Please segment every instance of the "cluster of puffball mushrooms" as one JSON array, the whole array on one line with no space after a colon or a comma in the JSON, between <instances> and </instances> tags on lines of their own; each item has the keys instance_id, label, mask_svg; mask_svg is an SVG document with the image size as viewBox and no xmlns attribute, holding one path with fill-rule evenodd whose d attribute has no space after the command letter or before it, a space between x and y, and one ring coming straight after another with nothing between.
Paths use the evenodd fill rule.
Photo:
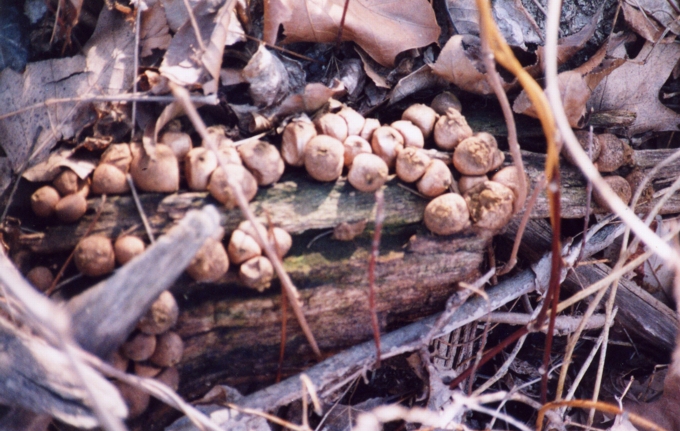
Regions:
<instances>
[{"instance_id":1,"label":"cluster of puffball mushrooms","mask_svg":"<svg viewBox=\"0 0 680 431\"><path fill-rule=\"evenodd\" d=\"M165 384L176 391L179 386L179 374L176 366L182 358L184 347L181 337L170 329L176 324L179 313L178 306L173 295L165 290L156 300L151 307L138 323L135 331L129 336L127 341L111 356L110 361L113 366L124 373L130 371L141 377L153 378ZM121 382L115 382L129 409L129 418L135 418L145 411L149 404L150 398L149 394L137 388Z\"/></svg>"}]
</instances>

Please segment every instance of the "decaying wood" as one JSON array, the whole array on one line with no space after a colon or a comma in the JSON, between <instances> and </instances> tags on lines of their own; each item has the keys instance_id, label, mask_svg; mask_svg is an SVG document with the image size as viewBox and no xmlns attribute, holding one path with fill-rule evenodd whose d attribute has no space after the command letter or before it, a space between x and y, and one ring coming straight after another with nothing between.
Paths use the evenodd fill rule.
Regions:
<instances>
[{"instance_id":1,"label":"decaying wood","mask_svg":"<svg viewBox=\"0 0 680 431\"><path fill-rule=\"evenodd\" d=\"M619 284L615 305L619 309L612 330L617 331L625 330L639 345L652 354L657 354L660 358L664 358L673 350L678 323L676 315L669 307L657 300L631 280L622 277ZM550 248L551 235L550 224L543 219L529 221L520 249L521 254L529 261L533 261ZM570 271L563 286L567 291L576 292L589 285L604 278L611 272L611 268L602 264L578 266L575 271ZM513 221L504 235L509 241L513 241L517 226L517 222Z\"/></svg>"},{"instance_id":2,"label":"decaying wood","mask_svg":"<svg viewBox=\"0 0 680 431\"><path fill-rule=\"evenodd\" d=\"M185 349L180 368L183 378L182 392L191 398L203 392L208 384L219 379L233 385L256 381L258 376L265 378L258 384L267 383L276 373L281 332L281 298L277 288L262 295L245 297L238 289L231 296L223 293L226 285L203 290L188 286L183 295L182 311L176 329L185 341ZM420 232L410 239L392 235L384 235L376 268L376 303L381 331L390 330L440 310L445 300L455 289L458 281L470 281L478 276L485 250L490 238L468 235L439 238ZM363 237L351 242L338 242L328 238L314 251L287 257L283 263L299 290L305 314L322 351L327 354L353 345L370 337L372 333L368 305L367 263L371 247L370 238ZM307 366L313 356L297 324L289 319L285 369L286 375Z\"/></svg>"},{"instance_id":3,"label":"decaying wood","mask_svg":"<svg viewBox=\"0 0 680 431\"><path fill-rule=\"evenodd\" d=\"M466 324L481 318L490 310L494 310L535 289L543 290L547 287L550 275L549 266L538 265L533 269L525 270L487 290L488 302L482 297L474 297L457 309L436 335L440 336ZM339 385L360 374L362 370L370 368L375 360L375 346L371 340L351 348L303 371L313 382L320 394L327 394L339 389ZM438 322L441 312L382 336L381 356L385 358L420 349L425 341L431 329ZM238 402L241 407L270 411L300 398L300 377L296 375L284 381L248 395ZM589 256L602 250L614 241L623 231L620 226L610 225L603 228L592 237L583 255ZM186 419L181 419L167 429L171 431L186 431L194 429ZM207 413L222 409L218 406L204 406L200 408ZM578 249L568 250L567 254L573 258L578 254ZM366 328L365 340L370 338L370 327ZM229 423L220 423L224 429L229 429ZM550 255L545 255L542 260L550 261ZM228 368L229 364L223 363L221 368ZM221 417L227 419L226 410Z\"/></svg>"},{"instance_id":4,"label":"decaying wood","mask_svg":"<svg viewBox=\"0 0 680 431\"><path fill-rule=\"evenodd\" d=\"M274 224L282 227L295 235L309 230L332 228L343 222L353 222L364 219L373 221L375 201L372 194L357 192L344 179L333 183L318 183L299 173L292 173L285 176L281 182L269 188L261 188L250 207L256 215L269 218ZM216 203L207 193L180 193L170 195L146 194L141 197L143 207L149 216L152 228L157 235L166 230L189 210L202 207L205 203ZM419 197L400 187L395 177L385 186L385 229L421 222L427 200ZM20 244L38 253L51 253L72 249L85 232L92 221L94 211L90 210L86 216L77 224L48 227L43 233L22 235ZM115 237L119 233L140 223L139 216L130 196L121 196L108 199L93 232ZM562 183L562 218L580 218L586 214L585 183L576 167L563 163L561 167ZM634 158L636 165L646 173L660 161L665 159L676 150L644 150L635 152ZM531 187L535 186L538 176L544 171L545 155L523 151L523 157ZM656 191L661 190L680 174L680 166L673 165L662 168L653 184ZM222 210L222 225L228 232L232 230L243 220L239 210ZM550 215L547 196L542 192L532 212L533 218L546 218ZM680 213L680 194L676 194L662 207L661 214ZM653 203L646 202L638 206L635 212L643 212L649 209ZM98 201L91 200L89 204L92 210ZM595 208L596 212L605 212L601 209Z\"/></svg>"}]
</instances>

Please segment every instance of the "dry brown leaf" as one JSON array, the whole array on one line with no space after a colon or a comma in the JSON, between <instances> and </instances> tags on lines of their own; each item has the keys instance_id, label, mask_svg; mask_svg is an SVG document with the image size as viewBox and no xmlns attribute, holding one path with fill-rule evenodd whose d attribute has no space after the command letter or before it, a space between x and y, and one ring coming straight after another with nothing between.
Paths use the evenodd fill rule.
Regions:
<instances>
[{"instance_id":1,"label":"dry brown leaf","mask_svg":"<svg viewBox=\"0 0 680 431\"><path fill-rule=\"evenodd\" d=\"M83 120L91 109L91 103L59 103L48 107L36 105L53 98L74 98L107 94L117 94L129 88L133 81L132 64L134 56L134 33L132 24L125 21L125 17L120 13L104 8L101 13L94 33L84 48L84 54L69 58L48 60L29 64L22 75L6 68L0 75L0 88L7 90L0 92L0 116L9 115L0 119L0 143L11 162L15 173L30 160L34 163L44 160L48 153L60 139L69 139L76 135L87 122ZM9 114L28 107L32 108L15 115Z\"/></svg>"},{"instance_id":2,"label":"dry brown leaf","mask_svg":"<svg viewBox=\"0 0 680 431\"><path fill-rule=\"evenodd\" d=\"M432 71L440 77L454 84L464 90L472 93L484 95L494 93L486 79L485 70L483 63L480 57L481 53L480 39L472 35L456 35L451 37L442 50L437 60L432 66ZM506 90L511 87L513 83L504 81L501 75L501 82Z\"/></svg>"},{"instance_id":3,"label":"dry brown leaf","mask_svg":"<svg viewBox=\"0 0 680 431\"><path fill-rule=\"evenodd\" d=\"M200 43L190 20L185 21L175 34L165 55L160 69L161 73L175 83L186 86L202 86L205 94L213 94L217 89L222 59L235 0L227 0L223 2L212 0L202 0L192 9L200 32L201 39ZM205 46L205 52L201 52L201 46Z\"/></svg>"},{"instance_id":4,"label":"dry brown leaf","mask_svg":"<svg viewBox=\"0 0 680 431\"><path fill-rule=\"evenodd\" d=\"M144 57L151 55L153 49L165 49L169 46L171 39L167 20L163 6L160 2L157 2L142 12L142 17L140 27L141 56Z\"/></svg>"},{"instance_id":5,"label":"dry brown leaf","mask_svg":"<svg viewBox=\"0 0 680 431\"><path fill-rule=\"evenodd\" d=\"M288 73L284 65L278 57L270 52L262 43L259 48L244 68L241 73L246 82L250 83L249 93L255 105L259 107L268 107L281 101L289 94L290 90Z\"/></svg>"},{"instance_id":6,"label":"dry brown leaf","mask_svg":"<svg viewBox=\"0 0 680 431\"><path fill-rule=\"evenodd\" d=\"M629 135L639 134L648 131L677 131L680 124L680 115L662 104L659 100L660 89L668 78L680 57L680 45L673 43L674 36L655 45L647 41L634 60L629 60L603 80L595 90L589 104L596 112L614 110L624 110L636 113L636 118L631 126L626 130Z\"/></svg>"},{"instance_id":7,"label":"dry brown leaf","mask_svg":"<svg viewBox=\"0 0 680 431\"><path fill-rule=\"evenodd\" d=\"M351 0L349 4L342 34L342 41L354 41L382 66L393 66L395 58L402 51L425 46L437 42L440 32L432 6L425 0L404 0L400 1L372 0ZM283 25L285 36L283 43L304 42L330 43L336 40L343 11L345 0L272 0L265 2L265 14L264 41L271 44L276 43L279 26Z\"/></svg>"},{"instance_id":8,"label":"dry brown leaf","mask_svg":"<svg viewBox=\"0 0 680 431\"><path fill-rule=\"evenodd\" d=\"M623 59L605 59L607 52L617 44L621 43L626 39L620 38L613 38L616 40L602 46L592 58L578 68L558 74L558 86L565 113L571 127L578 128L582 127L585 123L587 110L586 105L598 84L623 63ZM525 91L522 91L513 104L513 110L517 113L539 118Z\"/></svg>"},{"instance_id":9,"label":"dry brown leaf","mask_svg":"<svg viewBox=\"0 0 680 431\"><path fill-rule=\"evenodd\" d=\"M35 165L25 171L23 177L28 180L34 182L45 182L52 181L62 170L62 168L68 168L77 174L79 178L84 179L88 177L94 170L98 164L98 158L90 153L83 153L75 156L73 149L67 148L52 152L46 160Z\"/></svg>"},{"instance_id":10,"label":"dry brown leaf","mask_svg":"<svg viewBox=\"0 0 680 431\"><path fill-rule=\"evenodd\" d=\"M628 0L633 5L641 10L647 17L660 23L663 28L667 28L674 34L680 34L680 22L678 22L678 9L677 2L666 0L661 1L657 0L636 0L632 1Z\"/></svg>"},{"instance_id":11,"label":"dry brown leaf","mask_svg":"<svg viewBox=\"0 0 680 431\"><path fill-rule=\"evenodd\" d=\"M651 42L655 42L660 39L663 34L664 30L654 18L647 15L642 11L630 5L624 1L621 5L625 20L634 31L645 39Z\"/></svg>"}]
</instances>

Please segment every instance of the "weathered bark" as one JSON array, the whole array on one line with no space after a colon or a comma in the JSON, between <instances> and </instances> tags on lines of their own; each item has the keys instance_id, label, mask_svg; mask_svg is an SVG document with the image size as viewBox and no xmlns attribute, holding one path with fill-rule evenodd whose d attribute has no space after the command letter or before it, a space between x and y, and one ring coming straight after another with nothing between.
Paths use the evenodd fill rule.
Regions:
<instances>
[{"instance_id":1,"label":"weathered bark","mask_svg":"<svg viewBox=\"0 0 680 431\"><path fill-rule=\"evenodd\" d=\"M372 194L358 192L342 179L334 183L320 183L298 173L292 173L284 177L283 181L269 188L261 188L250 207L256 215L269 218L274 224L282 227L294 235L310 230L332 228L342 222L350 222L364 219L373 221L375 201ZM152 227L156 234L166 230L189 210L215 201L205 193L181 193L172 195L146 194L141 196L142 203ZM90 199L90 211L79 223L49 227L43 233L22 235L20 244L40 253L50 253L72 249L91 224L99 199ZM385 186L385 228L390 228L420 222L427 201L398 186L396 177ZM100 218L93 228L93 233L100 233L113 237L124 230L141 223L140 218L130 196L109 197ZM586 203L585 183L576 167L563 163L561 167L562 181L562 218L578 218L586 215ZM634 159L638 168L646 172L677 150L645 150L635 152ZM535 186L538 177L543 171L546 157L542 154L523 152L524 160L531 187ZM674 164L661 170L653 183L656 190L666 187L680 174L680 166ZM222 223L227 231L234 229L242 219L240 210L222 210ZM542 192L532 212L533 218L545 218L549 216L549 205L546 195ZM661 214L680 213L680 194L676 194L662 207ZM636 212L643 212L651 208L652 203L644 203L636 208ZM595 212L604 212L601 208L594 207Z\"/></svg>"}]
</instances>

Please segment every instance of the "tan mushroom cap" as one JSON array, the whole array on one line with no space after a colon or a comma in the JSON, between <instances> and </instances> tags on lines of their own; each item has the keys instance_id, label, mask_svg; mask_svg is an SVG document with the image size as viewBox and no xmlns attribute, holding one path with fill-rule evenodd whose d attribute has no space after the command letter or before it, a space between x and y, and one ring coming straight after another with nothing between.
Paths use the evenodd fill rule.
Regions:
<instances>
[{"instance_id":1,"label":"tan mushroom cap","mask_svg":"<svg viewBox=\"0 0 680 431\"><path fill-rule=\"evenodd\" d=\"M305 118L300 118L292 121L286 125L282 134L281 153L284 160L290 165L299 167L304 165L304 148L311 139L317 135L316 128L310 120Z\"/></svg>"},{"instance_id":2,"label":"tan mushroom cap","mask_svg":"<svg viewBox=\"0 0 680 431\"><path fill-rule=\"evenodd\" d=\"M389 168L393 168L396 164L396 160L398 153L404 149L404 139L401 133L391 126L381 126L373 132L371 142L372 148L374 153L382 158L387 164Z\"/></svg>"},{"instance_id":3,"label":"tan mushroom cap","mask_svg":"<svg viewBox=\"0 0 680 431\"><path fill-rule=\"evenodd\" d=\"M503 163L505 156L498 148L494 137L486 133L481 133L463 140L456 148L452 158L454 166L462 175L475 176L483 175L492 170L498 167Z\"/></svg>"},{"instance_id":4,"label":"tan mushroom cap","mask_svg":"<svg viewBox=\"0 0 680 431\"><path fill-rule=\"evenodd\" d=\"M417 183L417 188L419 192L428 197L436 197L448 191L450 186L453 184L453 176L448 166L442 161L438 159L433 159L423 175Z\"/></svg>"},{"instance_id":5,"label":"tan mushroom cap","mask_svg":"<svg viewBox=\"0 0 680 431\"><path fill-rule=\"evenodd\" d=\"M195 280L201 282L214 282L218 280L227 273L229 266L229 261L227 253L222 243L214 238L208 238L196 254L194 258L186 269L187 273Z\"/></svg>"},{"instance_id":6,"label":"tan mushroom cap","mask_svg":"<svg viewBox=\"0 0 680 431\"><path fill-rule=\"evenodd\" d=\"M57 190L51 186L43 186L34 192L31 197L31 206L34 213L40 217L49 217L55 210L57 204L61 198Z\"/></svg>"},{"instance_id":7,"label":"tan mushroom cap","mask_svg":"<svg viewBox=\"0 0 680 431\"><path fill-rule=\"evenodd\" d=\"M464 116L457 110L449 108L444 116L443 114L437 121L434 128L434 139L437 146L441 149L449 151L454 149L464 140L470 137L473 133Z\"/></svg>"},{"instance_id":8,"label":"tan mushroom cap","mask_svg":"<svg viewBox=\"0 0 680 431\"><path fill-rule=\"evenodd\" d=\"M433 199L425 208L424 217L424 222L427 228L432 232L439 235L448 235L460 232L470 226L470 217L465 199L461 196L455 193L447 193Z\"/></svg>"},{"instance_id":9,"label":"tan mushroom cap","mask_svg":"<svg viewBox=\"0 0 680 431\"><path fill-rule=\"evenodd\" d=\"M158 144L155 148L154 156L146 155L141 146L136 146L132 150L133 157L130 167L130 173L136 186L143 191L154 192L171 193L176 192L179 188L179 166L178 161L173 151L166 145Z\"/></svg>"},{"instance_id":10,"label":"tan mushroom cap","mask_svg":"<svg viewBox=\"0 0 680 431\"><path fill-rule=\"evenodd\" d=\"M318 181L334 181L341 176L344 161L344 147L341 141L330 136L324 135L318 135L311 139L305 148L304 164L308 174Z\"/></svg>"},{"instance_id":11,"label":"tan mushroom cap","mask_svg":"<svg viewBox=\"0 0 680 431\"><path fill-rule=\"evenodd\" d=\"M277 148L266 141L259 141L245 143L237 148L243 162L253 175L260 186L265 186L270 185L278 181L284 172L285 164Z\"/></svg>"},{"instance_id":12,"label":"tan mushroom cap","mask_svg":"<svg viewBox=\"0 0 680 431\"><path fill-rule=\"evenodd\" d=\"M244 166L233 164L226 165L227 173L220 167L215 170L211 176L208 188L209 192L215 199L224 204L227 209L235 208L237 205L236 197L228 182L228 175L232 178L235 183L240 185L243 193L247 201L251 201L257 193L258 187L257 182L252 174Z\"/></svg>"},{"instance_id":13,"label":"tan mushroom cap","mask_svg":"<svg viewBox=\"0 0 680 431\"><path fill-rule=\"evenodd\" d=\"M139 321L137 327L139 330L147 334L157 335L165 332L176 324L179 314L179 309L176 301L173 295L169 291L164 291L158 297L144 316Z\"/></svg>"},{"instance_id":14,"label":"tan mushroom cap","mask_svg":"<svg viewBox=\"0 0 680 431\"><path fill-rule=\"evenodd\" d=\"M476 228L483 229L490 231L496 231L507 225L511 218L513 213L514 194L511 189L501 184L494 181L486 181L475 186L464 195L469 210L471 219Z\"/></svg>"},{"instance_id":15,"label":"tan mushroom cap","mask_svg":"<svg viewBox=\"0 0 680 431\"><path fill-rule=\"evenodd\" d=\"M85 275L95 277L105 275L111 273L115 266L115 257L112 243L110 239L102 235L91 235L82 239L77 245L74 252L74 262L78 270Z\"/></svg>"},{"instance_id":16,"label":"tan mushroom cap","mask_svg":"<svg viewBox=\"0 0 680 431\"><path fill-rule=\"evenodd\" d=\"M388 167L384 160L375 154L363 153L355 157L347 177L350 184L360 191L365 192L374 192L384 185L388 177Z\"/></svg>"},{"instance_id":17,"label":"tan mushroom cap","mask_svg":"<svg viewBox=\"0 0 680 431\"><path fill-rule=\"evenodd\" d=\"M112 164L100 163L94 171L92 179L92 191L96 194L121 194L128 193L130 189L125 173Z\"/></svg>"},{"instance_id":18,"label":"tan mushroom cap","mask_svg":"<svg viewBox=\"0 0 680 431\"><path fill-rule=\"evenodd\" d=\"M143 253L145 249L145 243L139 238L132 235L123 235L116 239L114 246L114 252L116 260L120 265L124 265L135 257Z\"/></svg>"},{"instance_id":19,"label":"tan mushroom cap","mask_svg":"<svg viewBox=\"0 0 680 431\"><path fill-rule=\"evenodd\" d=\"M259 256L248 260L241 265L239 271L239 277L242 283L248 287L257 290L261 292L270 287L272 281L274 276L274 271L271 262L265 256Z\"/></svg>"},{"instance_id":20,"label":"tan mushroom cap","mask_svg":"<svg viewBox=\"0 0 680 431\"><path fill-rule=\"evenodd\" d=\"M438 116L435 110L423 104L413 104L404 111L401 118L410 122L420 129L424 138L428 138L433 132Z\"/></svg>"}]
</instances>

